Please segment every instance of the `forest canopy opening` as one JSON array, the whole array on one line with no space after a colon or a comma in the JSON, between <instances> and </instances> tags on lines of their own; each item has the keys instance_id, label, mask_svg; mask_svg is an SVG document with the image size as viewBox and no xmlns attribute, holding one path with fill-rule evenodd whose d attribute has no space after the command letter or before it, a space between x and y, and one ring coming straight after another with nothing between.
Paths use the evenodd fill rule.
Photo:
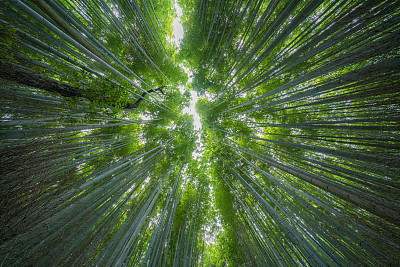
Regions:
<instances>
[{"instance_id":1,"label":"forest canopy opening","mask_svg":"<svg viewBox=\"0 0 400 267\"><path fill-rule=\"evenodd\" d=\"M279 0L130 0L1 0L0 5L0 184L0 263L5 266L71 266L75 265L190 266L394 266L400 261L400 9L398 1L348 0Z\"/></svg>"}]
</instances>

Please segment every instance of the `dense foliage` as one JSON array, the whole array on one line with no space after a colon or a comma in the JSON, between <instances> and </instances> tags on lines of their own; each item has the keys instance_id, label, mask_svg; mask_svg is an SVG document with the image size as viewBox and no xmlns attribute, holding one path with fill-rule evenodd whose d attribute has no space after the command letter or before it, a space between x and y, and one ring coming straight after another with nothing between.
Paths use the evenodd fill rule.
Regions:
<instances>
[{"instance_id":1,"label":"dense foliage","mask_svg":"<svg viewBox=\"0 0 400 267\"><path fill-rule=\"evenodd\" d=\"M0 207L0 262L5 266L69 266L73 265L126 266L394 266L400 262L400 71L400 6L397 1L349 0L329 1L325 0L179 0L185 34L179 49L173 42L173 22L176 16L175 3L170 0L1 0L0 5L0 154L1 172ZM201 97L195 106L202 123L201 131L195 130L193 116L182 112L190 103L190 89ZM194 74L190 81L183 66Z\"/></svg>"}]
</instances>

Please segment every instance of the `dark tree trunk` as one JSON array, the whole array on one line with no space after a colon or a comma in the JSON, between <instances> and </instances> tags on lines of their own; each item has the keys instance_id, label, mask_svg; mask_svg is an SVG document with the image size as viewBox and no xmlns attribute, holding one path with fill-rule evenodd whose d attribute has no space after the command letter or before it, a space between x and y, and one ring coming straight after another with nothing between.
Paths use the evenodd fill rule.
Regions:
<instances>
[{"instance_id":1,"label":"dark tree trunk","mask_svg":"<svg viewBox=\"0 0 400 267\"><path fill-rule=\"evenodd\" d=\"M12 64L6 63L0 63L0 78L4 80L28 86L36 88L45 90L51 92L58 93L63 96L70 97L81 97L88 98L88 97L84 90L64 84L58 82L54 80L37 74L26 70L22 68Z\"/></svg>"},{"instance_id":2,"label":"dark tree trunk","mask_svg":"<svg viewBox=\"0 0 400 267\"><path fill-rule=\"evenodd\" d=\"M105 96L98 94L90 94L84 90L79 88L63 84L57 81L40 75L27 70L21 67L8 63L0 63L0 79L40 89L59 94L66 97L82 97L92 101L96 99L107 100ZM147 94L157 91L160 91L164 94L162 90L165 86L158 87L160 88L150 90L146 93L143 93L141 97L134 103L128 103L123 107L126 109L136 109Z\"/></svg>"}]
</instances>

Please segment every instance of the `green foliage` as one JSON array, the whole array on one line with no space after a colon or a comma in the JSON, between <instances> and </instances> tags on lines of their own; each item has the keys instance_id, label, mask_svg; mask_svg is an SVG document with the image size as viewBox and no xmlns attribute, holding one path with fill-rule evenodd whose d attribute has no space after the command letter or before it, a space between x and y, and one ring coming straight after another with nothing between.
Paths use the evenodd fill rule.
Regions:
<instances>
[{"instance_id":1,"label":"green foliage","mask_svg":"<svg viewBox=\"0 0 400 267\"><path fill-rule=\"evenodd\" d=\"M15 45L17 38L16 29L14 28L5 26L0 24L0 63L2 63L5 61L13 61L13 53L12 49Z\"/></svg>"},{"instance_id":2,"label":"green foliage","mask_svg":"<svg viewBox=\"0 0 400 267\"><path fill-rule=\"evenodd\" d=\"M175 16L174 2L169 0L145 1L46 1L46 5L7 0L0 3L0 60L36 75L80 90L80 97L65 97L43 91L40 86L6 78L0 86L1 117L0 144L1 183L0 260L4 265L38 265L227 266L359 266L395 265L399 260L400 231L399 142L399 38L398 34L400 9L396 1L291 1L179 0L184 12L182 19L185 35L179 49L171 41ZM193 116L182 112L190 105L191 89L201 95L195 107L203 125L200 131L195 131ZM125 110L128 103L136 103L142 96L139 107ZM191 84L183 66L193 73ZM57 22L53 13L57 13L64 23ZM164 93L150 90L162 87Z\"/></svg>"}]
</instances>

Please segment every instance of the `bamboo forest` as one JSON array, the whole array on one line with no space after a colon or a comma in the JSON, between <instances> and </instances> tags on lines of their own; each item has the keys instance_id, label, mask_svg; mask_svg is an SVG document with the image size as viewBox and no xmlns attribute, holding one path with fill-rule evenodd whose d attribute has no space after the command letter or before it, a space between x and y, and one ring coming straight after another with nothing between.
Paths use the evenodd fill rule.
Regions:
<instances>
[{"instance_id":1,"label":"bamboo forest","mask_svg":"<svg viewBox=\"0 0 400 267\"><path fill-rule=\"evenodd\" d=\"M400 0L0 0L0 266L358 266L400 266Z\"/></svg>"}]
</instances>

